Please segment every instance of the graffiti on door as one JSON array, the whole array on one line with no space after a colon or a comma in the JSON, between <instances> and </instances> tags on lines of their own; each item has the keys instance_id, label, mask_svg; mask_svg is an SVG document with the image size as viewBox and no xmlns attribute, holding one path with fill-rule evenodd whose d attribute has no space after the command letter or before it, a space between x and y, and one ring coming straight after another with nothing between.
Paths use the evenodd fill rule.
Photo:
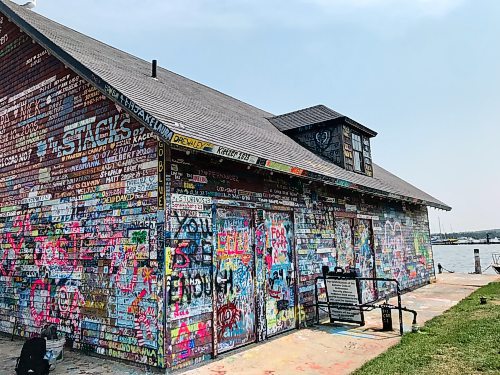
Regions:
<instances>
[{"instance_id":1,"label":"graffiti on door","mask_svg":"<svg viewBox=\"0 0 500 375\"><path fill-rule=\"evenodd\" d=\"M294 328L296 320L295 313L295 265L293 248L292 243L293 234L291 218L289 213L281 212L266 212L267 247L265 259L266 265L266 311L267 335L273 335Z\"/></svg>"},{"instance_id":2,"label":"graffiti on door","mask_svg":"<svg viewBox=\"0 0 500 375\"><path fill-rule=\"evenodd\" d=\"M168 256L170 264L166 267L168 279L168 301L170 312L170 326L171 332L170 339L171 365L176 366L185 362L207 359L212 352L212 322L213 304L212 271L213 249L212 207L210 198L172 194L172 201L173 210L171 219L172 239L172 247Z\"/></svg>"},{"instance_id":3,"label":"graffiti on door","mask_svg":"<svg viewBox=\"0 0 500 375\"><path fill-rule=\"evenodd\" d=\"M355 227L354 240L354 247L356 255L356 272L358 277L374 277L374 256L372 248L371 233L371 223L369 220L359 219ZM375 285L373 281L361 281L362 299L363 303L373 301L376 297Z\"/></svg>"},{"instance_id":4,"label":"graffiti on door","mask_svg":"<svg viewBox=\"0 0 500 375\"><path fill-rule=\"evenodd\" d=\"M337 255L337 266L342 268L345 271L349 271L353 270L355 263L352 232L351 226L352 220L347 218L337 218L335 223L336 231Z\"/></svg>"},{"instance_id":5,"label":"graffiti on door","mask_svg":"<svg viewBox=\"0 0 500 375\"><path fill-rule=\"evenodd\" d=\"M252 215L250 210L236 209L217 209L217 231L216 254L217 258L216 279L216 307L218 352L220 353L255 341L255 309L254 258L252 243Z\"/></svg>"}]
</instances>

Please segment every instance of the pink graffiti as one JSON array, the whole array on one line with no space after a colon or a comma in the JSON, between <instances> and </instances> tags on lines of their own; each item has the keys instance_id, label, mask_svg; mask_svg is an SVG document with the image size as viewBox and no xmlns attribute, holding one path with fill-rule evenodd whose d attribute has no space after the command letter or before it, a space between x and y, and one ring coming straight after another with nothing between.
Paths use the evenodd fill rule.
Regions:
<instances>
[{"instance_id":1,"label":"pink graffiti","mask_svg":"<svg viewBox=\"0 0 500 375\"><path fill-rule=\"evenodd\" d=\"M271 260L273 264L282 262L278 259L283 256L287 257L288 247L288 241L285 228L282 225L278 227L274 226L271 227L271 238L272 256Z\"/></svg>"},{"instance_id":2,"label":"pink graffiti","mask_svg":"<svg viewBox=\"0 0 500 375\"><path fill-rule=\"evenodd\" d=\"M46 236L40 236L35 238L35 242L36 242L38 246L35 250L35 264L38 266L64 266L68 264L68 256L66 250L63 248L67 246L68 242L65 238L60 238L55 241L49 241Z\"/></svg>"},{"instance_id":3,"label":"pink graffiti","mask_svg":"<svg viewBox=\"0 0 500 375\"><path fill-rule=\"evenodd\" d=\"M174 317L176 317L176 318L189 315L189 312L187 311L181 311L179 304L179 302L176 302L174 306Z\"/></svg>"},{"instance_id":4,"label":"pink graffiti","mask_svg":"<svg viewBox=\"0 0 500 375\"><path fill-rule=\"evenodd\" d=\"M189 257L185 254L184 249L189 247L189 242L181 242L183 243L179 243L175 251L176 256L180 256L182 259L180 263L177 260L174 265L174 268L188 268L190 265L190 261Z\"/></svg>"},{"instance_id":5,"label":"pink graffiti","mask_svg":"<svg viewBox=\"0 0 500 375\"><path fill-rule=\"evenodd\" d=\"M198 334L200 338L209 338L210 334L207 328L208 328L208 324L203 322L198 322L198 329L197 334Z\"/></svg>"},{"instance_id":6,"label":"pink graffiti","mask_svg":"<svg viewBox=\"0 0 500 375\"><path fill-rule=\"evenodd\" d=\"M188 326L186 322L182 322L178 333L177 338L180 342L179 344L181 351L181 358L187 358L191 355L192 351L190 344L190 335L191 333ZM187 335L187 339L181 341L181 336L183 335Z\"/></svg>"},{"instance_id":7,"label":"pink graffiti","mask_svg":"<svg viewBox=\"0 0 500 375\"><path fill-rule=\"evenodd\" d=\"M265 244L265 237L266 239L264 224L259 224L256 229L255 233L256 245L256 254L260 256L264 254Z\"/></svg>"}]
</instances>

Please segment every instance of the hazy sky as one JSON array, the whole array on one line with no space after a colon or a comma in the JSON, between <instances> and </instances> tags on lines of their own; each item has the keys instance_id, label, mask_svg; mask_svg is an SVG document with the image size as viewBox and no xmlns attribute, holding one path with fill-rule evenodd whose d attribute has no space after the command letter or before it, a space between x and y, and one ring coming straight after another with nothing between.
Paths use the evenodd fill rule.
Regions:
<instances>
[{"instance_id":1,"label":"hazy sky","mask_svg":"<svg viewBox=\"0 0 500 375\"><path fill-rule=\"evenodd\" d=\"M143 0L39 0L36 11L52 19L147 60L156 58L162 66L273 113L279 114L318 104L324 104L379 132L372 145L375 162L452 206L452 213L430 209L431 229L438 232L438 214L444 231L500 228L500 44L500 0Z\"/></svg>"}]
</instances>

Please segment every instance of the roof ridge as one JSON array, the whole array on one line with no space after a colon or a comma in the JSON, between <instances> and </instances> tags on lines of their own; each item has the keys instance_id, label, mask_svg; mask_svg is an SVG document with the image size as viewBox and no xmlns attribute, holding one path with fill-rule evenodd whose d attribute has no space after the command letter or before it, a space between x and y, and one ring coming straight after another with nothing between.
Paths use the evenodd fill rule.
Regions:
<instances>
[{"instance_id":1,"label":"roof ridge","mask_svg":"<svg viewBox=\"0 0 500 375\"><path fill-rule=\"evenodd\" d=\"M312 106L305 108L304 108L294 111L286 113L276 116L268 118L269 119L276 119L287 116L310 110L313 109L319 108L324 109L335 112L340 115L342 116L344 116L339 113L329 108L323 104L320 104Z\"/></svg>"}]
</instances>

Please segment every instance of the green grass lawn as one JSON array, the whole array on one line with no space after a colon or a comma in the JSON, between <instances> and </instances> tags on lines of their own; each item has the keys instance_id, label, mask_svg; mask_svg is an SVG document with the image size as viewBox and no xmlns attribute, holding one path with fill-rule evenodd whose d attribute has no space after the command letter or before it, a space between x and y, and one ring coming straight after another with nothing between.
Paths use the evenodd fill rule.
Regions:
<instances>
[{"instance_id":1,"label":"green grass lawn","mask_svg":"<svg viewBox=\"0 0 500 375\"><path fill-rule=\"evenodd\" d=\"M404 335L401 342L380 356L369 362L357 371L353 375L424 374L443 375L466 374L500 374L500 283L496 282L481 288L442 315L431 320L421 329L421 333L409 334ZM487 299L487 304L481 306L478 299L484 295Z\"/></svg>"}]
</instances>

